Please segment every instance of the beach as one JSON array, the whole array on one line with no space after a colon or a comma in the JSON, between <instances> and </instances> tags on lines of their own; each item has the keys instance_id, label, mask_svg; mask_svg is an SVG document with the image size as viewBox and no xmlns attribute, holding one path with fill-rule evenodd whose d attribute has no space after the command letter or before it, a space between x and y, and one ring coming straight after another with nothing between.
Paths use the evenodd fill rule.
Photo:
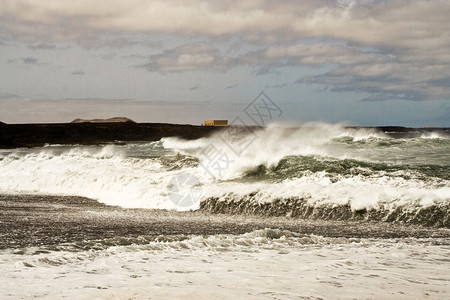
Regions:
<instances>
[{"instance_id":1,"label":"beach","mask_svg":"<svg viewBox=\"0 0 450 300\"><path fill-rule=\"evenodd\" d=\"M450 238L450 230L443 228L435 228L416 226L405 226L401 224L370 222L347 222L297 219L286 217L269 217L223 214L215 214L199 211L182 212L150 209L127 209L101 204L94 200L80 197L59 196L7 195L0 195L0 220L1 236L0 249L46 246L67 243L89 242L108 239L117 240L118 245L122 243L131 244L140 237L144 236L150 240L156 240L162 236L181 235L199 235L206 236L220 234L232 234L237 235L267 228L290 231L300 234L339 238Z\"/></svg>"},{"instance_id":2,"label":"beach","mask_svg":"<svg viewBox=\"0 0 450 300\"><path fill-rule=\"evenodd\" d=\"M88 299L95 297L105 299L128 298L135 299L148 298L153 299L191 297L202 299L230 299L242 297L250 299L287 299L308 298L373 299L381 297L387 299L408 299L420 297L424 299L441 299L449 296L447 264L450 251L450 229L372 222L307 221L283 217L262 217L141 209L127 209L102 205L93 200L79 197L35 196L2 196L0 198L1 215L0 224L2 237L0 257L3 272L0 276L3 283L2 298L65 298Z\"/></svg>"},{"instance_id":3,"label":"beach","mask_svg":"<svg viewBox=\"0 0 450 300\"><path fill-rule=\"evenodd\" d=\"M3 287L0 294L1 299L47 298L92 299L160 299L190 297L201 299L441 299L449 297L450 230L449 226L450 184L448 149L450 145L447 131L381 132L377 129L343 127L339 125L324 124L314 127L286 128L274 126L254 131L229 127L198 138L163 137L158 140L94 143L86 145L48 144L41 147L0 149L0 265L3 271L0 277Z\"/></svg>"}]
</instances>

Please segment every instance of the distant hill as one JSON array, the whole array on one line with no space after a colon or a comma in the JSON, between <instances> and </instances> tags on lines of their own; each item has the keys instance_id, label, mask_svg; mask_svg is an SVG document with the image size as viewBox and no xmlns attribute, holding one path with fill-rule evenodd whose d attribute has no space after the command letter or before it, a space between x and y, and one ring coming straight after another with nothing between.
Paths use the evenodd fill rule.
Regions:
<instances>
[{"instance_id":1,"label":"distant hill","mask_svg":"<svg viewBox=\"0 0 450 300\"><path fill-rule=\"evenodd\" d=\"M90 120L82 119L76 119L71 122L72 123L120 123L129 122L136 123L136 122L126 117L112 117L114 118L104 119L94 119Z\"/></svg>"},{"instance_id":2,"label":"distant hill","mask_svg":"<svg viewBox=\"0 0 450 300\"><path fill-rule=\"evenodd\" d=\"M7 124L5 123L0 121L0 126L5 125Z\"/></svg>"}]
</instances>

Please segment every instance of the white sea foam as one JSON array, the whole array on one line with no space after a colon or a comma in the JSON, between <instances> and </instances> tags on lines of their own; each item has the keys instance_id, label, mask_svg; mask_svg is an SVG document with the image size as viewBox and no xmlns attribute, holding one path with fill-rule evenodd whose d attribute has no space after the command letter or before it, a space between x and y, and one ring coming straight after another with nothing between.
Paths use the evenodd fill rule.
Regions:
<instances>
[{"instance_id":1,"label":"white sea foam","mask_svg":"<svg viewBox=\"0 0 450 300\"><path fill-rule=\"evenodd\" d=\"M448 264L449 248L448 243L441 244L426 240L415 239L387 240L331 238L316 236L302 236L288 232L266 229L239 235L193 236L181 241L165 242L152 242L142 245L114 246L99 250L75 251L65 250L55 251L44 249L0 250L0 261L2 266L0 298L66 298L75 299L112 298L146 298L150 295L158 299L176 298L215 299L269 299L278 298L289 299L308 298L409 299L422 298L445 299L450 296Z\"/></svg>"},{"instance_id":2,"label":"white sea foam","mask_svg":"<svg viewBox=\"0 0 450 300\"><path fill-rule=\"evenodd\" d=\"M216 198L220 200L231 200L238 201L245 199L259 203L271 202L277 199L286 199L302 198L307 200L310 206L335 205L350 205L352 210L371 209L377 209L381 208L390 210L399 207L409 207L413 210L417 207L425 208L433 205L450 204L450 187L429 186L431 184L413 180L406 180L402 178L383 177L373 178L366 178L359 176L347 177L343 176L338 180L329 178L326 173L322 172L299 178L287 179L280 183L257 182L253 183L222 182L204 187L204 198Z\"/></svg>"},{"instance_id":3,"label":"white sea foam","mask_svg":"<svg viewBox=\"0 0 450 300\"><path fill-rule=\"evenodd\" d=\"M234 134L228 135L227 131L218 133L210 137L192 141L187 141L176 138L166 138L162 139L164 147L196 156L200 159L201 165L208 166L210 155L207 155L208 148L225 155L230 164L220 172L211 172L217 179L230 179L240 177L243 170L262 164L269 166L277 164L279 160L289 155L314 155L329 156L339 158L346 158L353 155L340 149L331 143L333 139L343 137L350 137L358 141L375 137L380 138L386 138L383 134L370 129L352 129L346 128L339 124L308 123L301 127L291 128L273 123L263 130L256 130L252 133Z\"/></svg>"},{"instance_id":4,"label":"white sea foam","mask_svg":"<svg viewBox=\"0 0 450 300\"><path fill-rule=\"evenodd\" d=\"M450 138L450 134L447 134L435 132L430 132L428 133L424 133L420 135L420 138L427 139L448 139Z\"/></svg>"},{"instance_id":5,"label":"white sea foam","mask_svg":"<svg viewBox=\"0 0 450 300\"><path fill-rule=\"evenodd\" d=\"M389 151L377 148L366 153L357 152L351 147L338 147L332 140L341 137L349 137L359 140L384 139L383 135L369 130L346 129L339 125L323 125L313 124L295 129L272 125L266 129L255 132L255 137L239 155L233 152L227 139L219 133L211 137L192 141L186 141L175 138L165 138L160 142L133 144L126 146L111 145L101 146L52 146L36 149L22 149L0 152L0 193L31 193L61 195L75 195L89 197L110 205L139 208L180 209L169 200L167 187L174 176L184 172L189 172L198 178L203 185L201 200L211 197L220 198L233 194L236 200L252 192L256 192L255 200L264 202L278 199L301 198L308 199L311 205L320 205L325 203L348 204L354 209L403 206L426 206L443 203L450 201L450 183L444 179L427 180L411 179L407 180L403 177L376 171L370 176L329 174L325 172L303 172L300 178L288 178L281 182L228 182L229 179L240 179L245 171L259 165L274 166L284 157L290 155L309 155L331 157L339 159L358 156L362 157L372 153L387 152L384 156L388 160L391 155ZM157 151L162 147L169 148L175 153L179 152L198 157L200 164L199 168L180 162L169 162L169 167L162 159L145 157L146 151ZM212 166L208 166L207 157L203 154L206 148L212 145L229 155L230 163L215 179L206 171L215 171ZM410 159L412 155L406 147L404 152L394 149L399 156L395 159ZM433 153L437 159L446 155ZM197 202L192 208L199 207Z\"/></svg>"},{"instance_id":6,"label":"white sea foam","mask_svg":"<svg viewBox=\"0 0 450 300\"><path fill-rule=\"evenodd\" d=\"M58 155L44 149L39 152L18 156L14 153L4 158L0 163L0 193L32 193L62 195L75 195L89 197L110 205L118 205L124 207L134 207L170 209L176 208L167 197L166 187L175 172L165 171L157 160L149 159L128 158L123 155L123 149L111 145L95 149L74 148Z\"/></svg>"}]
</instances>

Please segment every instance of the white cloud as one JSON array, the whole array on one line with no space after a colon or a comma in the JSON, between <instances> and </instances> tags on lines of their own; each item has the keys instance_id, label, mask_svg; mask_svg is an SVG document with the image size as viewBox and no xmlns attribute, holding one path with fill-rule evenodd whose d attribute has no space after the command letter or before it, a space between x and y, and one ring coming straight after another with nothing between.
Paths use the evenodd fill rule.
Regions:
<instances>
[{"instance_id":1,"label":"white cloud","mask_svg":"<svg viewBox=\"0 0 450 300\"><path fill-rule=\"evenodd\" d=\"M363 92L396 98L417 99L448 99L449 89L445 84L450 76L450 1L442 0L425 1L419 0L386 1L374 0L341 0L337 1L321 0L302 0L298 1L278 0L207 1L203 0L128 0L74 0L70 1L50 0L2 0L0 4L0 35L8 40L23 41L40 45L53 45L59 41L75 41L87 49L103 47L118 48L135 46L141 42L122 36L136 33L154 35L183 37L186 45L163 49L159 54L149 56L150 62L141 66L152 72L223 71L238 65L259 66L259 74L285 67L304 65L310 66L325 65L334 66L330 72L310 78L300 78L299 82L329 85L329 89ZM232 37L238 37L238 42L251 43L258 51L236 54L228 56L219 51L220 43L225 44Z\"/></svg>"},{"instance_id":2,"label":"white cloud","mask_svg":"<svg viewBox=\"0 0 450 300\"><path fill-rule=\"evenodd\" d=\"M41 34L45 34L46 27L58 27L60 31L54 29L49 32L59 38L81 36L91 30L126 32L149 32L206 35L213 36L228 34L272 34L295 39L299 37L324 37L348 40L364 44L413 48L419 47L428 50L450 46L449 28L450 3L444 0L426 1L419 0L399 1L297 1L270 1L256 0L230 1L176 0L154 1L132 0L127 1L115 0L99 0L94 2L87 0L62 1L56 0L5 0L0 3L0 13L5 25L11 30L26 32L36 32L36 28L24 25L37 23L41 25Z\"/></svg>"},{"instance_id":3,"label":"white cloud","mask_svg":"<svg viewBox=\"0 0 450 300\"><path fill-rule=\"evenodd\" d=\"M138 66L153 72L174 72L191 71L214 70L224 70L228 68L228 65L231 59L220 55L220 51L205 44L190 44L163 51L162 53L150 56L150 62L147 64Z\"/></svg>"},{"instance_id":4,"label":"white cloud","mask_svg":"<svg viewBox=\"0 0 450 300\"><path fill-rule=\"evenodd\" d=\"M43 43L39 43L41 44L33 45L29 45L28 48L32 50L51 50L56 49L56 45L49 44Z\"/></svg>"}]
</instances>

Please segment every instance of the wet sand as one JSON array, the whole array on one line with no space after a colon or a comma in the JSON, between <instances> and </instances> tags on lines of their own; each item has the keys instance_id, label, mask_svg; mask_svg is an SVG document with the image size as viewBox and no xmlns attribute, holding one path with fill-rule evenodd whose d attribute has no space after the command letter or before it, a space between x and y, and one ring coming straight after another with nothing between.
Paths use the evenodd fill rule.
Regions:
<instances>
[{"instance_id":1,"label":"wet sand","mask_svg":"<svg viewBox=\"0 0 450 300\"><path fill-rule=\"evenodd\" d=\"M235 215L215 214L200 212L181 212L160 210L138 209L126 209L118 207L104 205L89 198L65 196L0 195L0 249L25 247L98 240L122 237L128 238L142 236L153 237L175 235L241 234L259 229L272 228L287 230L303 234L313 234L327 237L392 238L414 237L423 238L450 238L450 230L398 224L370 222L365 221L353 222L302 220L285 217L270 217Z\"/></svg>"}]
</instances>

